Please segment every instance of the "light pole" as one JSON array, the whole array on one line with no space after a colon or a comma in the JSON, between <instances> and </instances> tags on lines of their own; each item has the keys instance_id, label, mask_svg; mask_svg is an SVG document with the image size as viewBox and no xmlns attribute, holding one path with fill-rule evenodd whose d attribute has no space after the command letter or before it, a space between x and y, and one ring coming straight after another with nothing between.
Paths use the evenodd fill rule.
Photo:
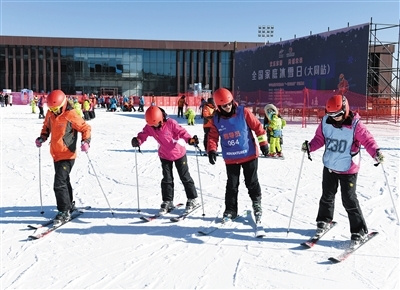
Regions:
<instances>
[{"instance_id":1,"label":"light pole","mask_svg":"<svg viewBox=\"0 0 400 290\"><path fill-rule=\"evenodd\" d=\"M267 38L269 38L273 37L274 31L274 26L272 25L259 25L258 28L258 37L264 38L265 45L267 42Z\"/></svg>"}]
</instances>

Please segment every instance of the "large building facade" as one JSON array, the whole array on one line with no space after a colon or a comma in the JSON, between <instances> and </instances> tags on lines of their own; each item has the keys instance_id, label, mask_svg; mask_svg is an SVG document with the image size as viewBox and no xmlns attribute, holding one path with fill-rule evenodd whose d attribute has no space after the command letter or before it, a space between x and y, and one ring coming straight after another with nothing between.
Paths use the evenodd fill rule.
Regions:
<instances>
[{"instance_id":1,"label":"large building facade","mask_svg":"<svg viewBox=\"0 0 400 290\"><path fill-rule=\"evenodd\" d=\"M61 89L67 94L85 93L104 94L139 95L161 95L172 96L192 90L195 84L202 84L202 89L214 90L220 87L225 87L230 89L234 88L234 59L235 51L259 46L263 43L215 42L139 40L95 39L73 38L56 38L5 36L0 36L0 89L10 89L14 91L29 89L35 92L46 92L56 89Z\"/></svg>"}]
</instances>

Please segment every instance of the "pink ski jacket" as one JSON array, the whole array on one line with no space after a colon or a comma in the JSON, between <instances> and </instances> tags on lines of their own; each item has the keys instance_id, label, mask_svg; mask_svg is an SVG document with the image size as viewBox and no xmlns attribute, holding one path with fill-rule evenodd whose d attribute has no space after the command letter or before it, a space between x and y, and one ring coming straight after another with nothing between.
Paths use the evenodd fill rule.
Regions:
<instances>
[{"instance_id":1,"label":"pink ski jacket","mask_svg":"<svg viewBox=\"0 0 400 290\"><path fill-rule=\"evenodd\" d=\"M162 124L161 128L155 128L151 126L147 125L143 128L141 132L137 135L140 145L146 141L149 136L153 137L157 141L159 145L158 152L159 157L170 161L174 161L179 159L186 154L186 150L185 146L177 142L179 139L183 139L187 144L191 136L176 120L169 118Z\"/></svg>"}]
</instances>

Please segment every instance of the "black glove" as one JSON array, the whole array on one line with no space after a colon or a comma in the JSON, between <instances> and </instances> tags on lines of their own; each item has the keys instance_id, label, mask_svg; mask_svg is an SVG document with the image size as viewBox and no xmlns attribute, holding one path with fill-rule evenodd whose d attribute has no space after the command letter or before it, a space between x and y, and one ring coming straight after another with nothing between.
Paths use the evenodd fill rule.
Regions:
<instances>
[{"instance_id":1,"label":"black glove","mask_svg":"<svg viewBox=\"0 0 400 290\"><path fill-rule=\"evenodd\" d=\"M309 153L310 151L309 141L308 143L307 139L302 145L301 150L303 151L301 152Z\"/></svg>"},{"instance_id":2,"label":"black glove","mask_svg":"<svg viewBox=\"0 0 400 290\"><path fill-rule=\"evenodd\" d=\"M260 145L260 149L263 155L266 156L267 156L269 152L269 148L268 144L264 144L266 145Z\"/></svg>"},{"instance_id":3,"label":"black glove","mask_svg":"<svg viewBox=\"0 0 400 290\"><path fill-rule=\"evenodd\" d=\"M199 141L197 135L194 135L193 137L189 139L188 144L191 145L198 145L199 143Z\"/></svg>"},{"instance_id":4,"label":"black glove","mask_svg":"<svg viewBox=\"0 0 400 290\"><path fill-rule=\"evenodd\" d=\"M376 154L374 158L377 163L378 166L379 164L384 162L384 157L382 153L381 153L379 149L377 149L376 152Z\"/></svg>"},{"instance_id":5,"label":"black glove","mask_svg":"<svg viewBox=\"0 0 400 290\"><path fill-rule=\"evenodd\" d=\"M45 141L41 138L43 137L38 137L35 141L35 143L38 148L42 146L42 143Z\"/></svg>"},{"instance_id":6,"label":"black glove","mask_svg":"<svg viewBox=\"0 0 400 290\"><path fill-rule=\"evenodd\" d=\"M214 165L215 164L217 155L215 151L210 151L209 153L208 151L208 156L210 164Z\"/></svg>"},{"instance_id":7,"label":"black glove","mask_svg":"<svg viewBox=\"0 0 400 290\"><path fill-rule=\"evenodd\" d=\"M131 143L133 148L134 147L139 147L140 145L139 141L137 137L133 137Z\"/></svg>"}]
</instances>

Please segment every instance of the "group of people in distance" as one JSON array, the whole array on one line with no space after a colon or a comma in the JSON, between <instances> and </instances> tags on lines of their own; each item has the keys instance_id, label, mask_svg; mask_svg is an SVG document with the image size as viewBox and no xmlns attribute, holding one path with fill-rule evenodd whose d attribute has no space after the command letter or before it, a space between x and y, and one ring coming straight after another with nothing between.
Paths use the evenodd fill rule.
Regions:
<instances>
[{"instance_id":1,"label":"group of people in distance","mask_svg":"<svg viewBox=\"0 0 400 290\"><path fill-rule=\"evenodd\" d=\"M240 173L242 169L248 194L252 202L253 212L256 220L260 220L262 215L262 193L257 172L260 152L264 156L281 153L282 128L285 124L274 104L265 106L266 119L264 127L256 116L247 108L238 104L229 90L221 88L216 90L203 108L204 147L210 164L214 165L217 161L219 146L224 160L227 176L223 220L234 219L238 213L238 191L240 179ZM379 164L384 161L384 157L372 135L361 121L359 114L350 110L348 101L344 95L334 95L326 102L326 114L320 122L312 139L301 144L301 151L308 154L325 146L323 157L322 194L316 219L317 225L317 235L325 230L333 220L335 196L340 185L343 205L347 212L350 225L351 241L356 244L364 239L368 231L356 194L357 176L360 166L360 147L364 146L369 155ZM81 133L81 150L85 152L89 150L91 138L91 128L73 109L66 100L65 94L57 89L48 96L48 109L40 135L35 142L38 147L49 138L51 142L50 151L54 159L55 170L54 189L58 212L53 223L62 223L70 219L70 214L74 209L73 195L69 175L76 157L77 143L77 132ZM174 190L173 164L176 168L187 195L186 212L198 206L196 187L189 171L185 146L175 140L184 139L187 144L198 147L199 143L198 136L192 135L160 107L153 105L148 108L144 115L146 123L142 130L132 138L131 145L137 149L151 136L158 142L158 152L162 169L161 191L162 201L159 212L160 216L173 210Z\"/></svg>"}]
</instances>

